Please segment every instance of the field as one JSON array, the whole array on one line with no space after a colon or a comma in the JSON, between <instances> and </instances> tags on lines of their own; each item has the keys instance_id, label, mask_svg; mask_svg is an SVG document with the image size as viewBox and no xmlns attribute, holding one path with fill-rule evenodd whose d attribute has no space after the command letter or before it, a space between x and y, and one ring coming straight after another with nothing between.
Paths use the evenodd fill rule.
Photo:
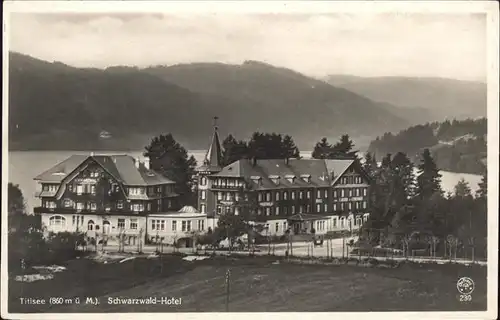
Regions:
<instances>
[{"instance_id":1,"label":"field","mask_svg":"<svg viewBox=\"0 0 500 320\"><path fill-rule=\"evenodd\" d=\"M226 292L225 285L225 273L230 268L230 288L229 311L238 312L250 312L305 311L314 312L347 311L476 311L486 310L486 268L477 266L404 264L397 268L386 269L344 265L302 265L276 262L276 258L267 257L249 258L213 258L202 261L185 261L176 256L164 256L162 260L139 258L120 263L103 264L85 258L68 262L66 271L55 274L54 279L29 283L9 281L9 312L197 312L216 312L225 311ZM108 304L108 298L140 298L156 297L181 298L181 305L154 305ZM471 302L460 302L456 282L463 275L475 280L475 287ZM48 305L49 297L80 298L80 305L67 301L67 305ZM21 305L19 297L44 298L48 302L44 305ZM100 305L86 304L86 297L98 298Z\"/></svg>"}]
</instances>

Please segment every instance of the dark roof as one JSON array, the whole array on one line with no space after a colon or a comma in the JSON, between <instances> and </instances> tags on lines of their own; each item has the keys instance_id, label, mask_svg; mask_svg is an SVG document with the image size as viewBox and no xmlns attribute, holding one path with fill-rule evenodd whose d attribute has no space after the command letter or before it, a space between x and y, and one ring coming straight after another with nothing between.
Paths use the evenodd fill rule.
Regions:
<instances>
[{"instance_id":1,"label":"dark roof","mask_svg":"<svg viewBox=\"0 0 500 320\"><path fill-rule=\"evenodd\" d=\"M216 172L222 170L222 150L218 133L217 128L218 127L214 127L214 132L209 149L208 150L204 160L203 165L198 168L197 171L201 171Z\"/></svg>"},{"instance_id":2,"label":"dark roof","mask_svg":"<svg viewBox=\"0 0 500 320\"><path fill-rule=\"evenodd\" d=\"M74 155L34 178L43 182L61 182L66 176L72 172L85 161L88 159L92 159L101 166L119 182L125 185L139 186L144 185L148 185L171 184L175 182L168 179L156 171L149 170L145 167L144 163L140 163L137 168L135 164L135 158L128 155L96 155L92 156L78 155Z\"/></svg>"},{"instance_id":3,"label":"dark roof","mask_svg":"<svg viewBox=\"0 0 500 320\"><path fill-rule=\"evenodd\" d=\"M267 189L303 187L326 187L334 184L339 177L355 162L351 159L335 159L331 160L315 159L289 159L287 163L285 159L264 159L256 160L254 165L253 160L241 159L225 167L219 172L211 176L214 177L241 177L251 183L254 189ZM251 182L259 177L259 184ZM278 184L272 181L279 177ZM288 180L294 176L293 183ZM309 178L309 181L304 181L303 178Z\"/></svg>"},{"instance_id":4,"label":"dark roof","mask_svg":"<svg viewBox=\"0 0 500 320\"><path fill-rule=\"evenodd\" d=\"M40 174L33 179L40 180L44 182L51 182L58 183L62 181L66 176L72 172L82 163L90 156L87 155L73 155L51 168Z\"/></svg>"}]
</instances>

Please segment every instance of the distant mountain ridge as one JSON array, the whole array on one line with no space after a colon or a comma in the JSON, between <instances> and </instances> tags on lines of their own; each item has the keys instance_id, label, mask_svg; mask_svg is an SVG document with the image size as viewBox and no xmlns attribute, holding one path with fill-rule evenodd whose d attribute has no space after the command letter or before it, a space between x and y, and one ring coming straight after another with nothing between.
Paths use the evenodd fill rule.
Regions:
<instances>
[{"instance_id":1,"label":"distant mountain ridge","mask_svg":"<svg viewBox=\"0 0 500 320\"><path fill-rule=\"evenodd\" d=\"M228 65L211 63L178 65L169 67L155 67L144 69L132 67L111 67L106 69L76 68L57 62L51 63L16 53L10 53L9 58L9 120L10 148L14 150L107 150L120 149L125 150L142 149L155 134L170 132L189 149L206 149L211 128L211 118L216 115L220 117L222 134L230 133L242 138L248 138L253 131L272 131L291 134L301 150L310 150L316 141L325 135L334 140L344 133L349 133L360 145L363 137L366 143L376 134L380 134L388 128L397 129L405 126L409 123L402 117L392 114L387 108L364 97L305 76L293 71L258 62L247 62L241 65ZM101 136L102 131L110 135L105 140Z\"/></svg>"},{"instance_id":2,"label":"distant mountain ridge","mask_svg":"<svg viewBox=\"0 0 500 320\"><path fill-rule=\"evenodd\" d=\"M240 65L216 63L196 63L144 68L117 66L101 69L72 67L59 62L47 62L11 51L9 55L9 125L10 150L136 150L144 147L152 137L161 133L172 132L177 140L189 149L205 149L208 143L212 116L219 116L222 136L231 133L241 139L248 138L255 130L291 134L301 150L310 150L322 136L335 141L341 134L348 133L354 140L357 148L362 149L376 136L388 130L397 131L416 123L415 117L423 110L401 107L385 102L375 102L361 95L285 68L281 68L257 61L247 61ZM110 133L103 138L101 132Z\"/></svg>"},{"instance_id":3,"label":"distant mountain ridge","mask_svg":"<svg viewBox=\"0 0 500 320\"><path fill-rule=\"evenodd\" d=\"M487 108L487 90L486 83L442 78L420 77L359 77L347 75L330 75L324 79L334 86L343 88L364 96L375 101L384 102L405 108L416 108L425 111L425 114L416 114L419 123L430 121L441 121L447 119L453 119L462 120L468 118L478 118L486 116Z\"/></svg>"}]
</instances>

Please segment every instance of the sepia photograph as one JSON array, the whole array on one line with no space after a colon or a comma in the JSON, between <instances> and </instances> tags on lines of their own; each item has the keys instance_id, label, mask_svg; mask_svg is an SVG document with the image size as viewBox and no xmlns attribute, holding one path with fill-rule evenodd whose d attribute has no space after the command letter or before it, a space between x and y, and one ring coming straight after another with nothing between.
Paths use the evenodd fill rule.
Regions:
<instances>
[{"instance_id":1,"label":"sepia photograph","mask_svg":"<svg viewBox=\"0 0 500 320\"><path fill-rule=\"evenodd\" d=\"M157 317L176 314L199 318L229 316L314 317L377 315L384 318L445 318L497 319L498 194L498 3L492 1L422 2L291 2L57 1L5 1L3 18L2 251L2 319L113 318L118 314Z\"/></svg>"}]
</instances>

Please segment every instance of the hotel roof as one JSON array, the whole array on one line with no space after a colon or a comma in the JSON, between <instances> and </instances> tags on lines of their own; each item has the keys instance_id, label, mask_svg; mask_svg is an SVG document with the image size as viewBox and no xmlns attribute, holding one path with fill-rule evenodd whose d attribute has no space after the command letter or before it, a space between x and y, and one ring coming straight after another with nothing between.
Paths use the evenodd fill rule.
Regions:
<instances>
[{"instance_id":1,"label":"hotel roof","mask_svg":"<svg viewBox=\"0 0 500 320\"><path fill-rule=\"evenodd\" d=\"M262 159L256 160L254 165L253 160L241 159L223 168L219 173L212 175L212 177L237 177L254 180L259 177L258 182L254 182L253 188L258 189L270 189L283 188L306 187L326 187L334 184L337 180L355 161L352 159L289 159L288 162L283 159Z\"/></svg>"},{"instance_id":2,"label":"hotel roof","mask_svg":"<svg viewBox=\"0 0 500 320\"><path fill-rule=\"evenodd\" d=\"M94 161L102 167L106 171L122 184L136 186L149 185L170 184L174 183L172 180L168 179L156 171L147 169L143 163L136 167L135 158L129 155L95 155L91 156L81 155L73 155L34 178L43 182L61 183L65 177L72 173L86 161Z\"/></svg>"}]
</instances>

